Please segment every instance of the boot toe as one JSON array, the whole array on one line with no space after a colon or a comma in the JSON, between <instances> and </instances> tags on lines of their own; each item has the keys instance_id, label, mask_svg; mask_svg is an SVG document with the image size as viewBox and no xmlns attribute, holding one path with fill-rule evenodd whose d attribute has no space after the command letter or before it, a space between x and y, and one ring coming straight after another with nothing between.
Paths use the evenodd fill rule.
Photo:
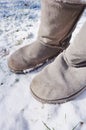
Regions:
<instances>
[{"instance_id":1,"label":"boot toe","mask_svg":"<svg viewBox=\"0 0 86 130\"><path fill-rule=\"evenodd\" d=\"M60 98L61 100L62 96L61 92L58 92L60 91L60 87L59 86L57 87L56 85L56 88L54 84L53 86L53 81L51 81L44 79L47 77L45 76L44 78L43 73L40 74L33 79L30 87L32 94L37 100L43 103L47 103L52 104L50 103L54 104L59 101L57 100ZM57 89L58 87L58 90Z\"/></svg>"},{"instance_id":2,"label":"boot toe","mask_svg":"<svg viewBox=\"0 0 86 130\"><path fill-rule=\"evenodd\" d=\"M45 102L46 96L45 94L46 90L43 86L42 81L41 81L39 76L36 76L33 80L30 86L30 89L32 94L38 101Z\"/></svg>"},{"instance_id":3,"label":"boot toe","mask_svg":"<svg viewBox=\"0 0 86 130\"><path fill-rule=\"evenodd\" d=\"M10 69L15 71L17 67L16 60L16 58L14 58L14 55L11 55L8 60L8 66Z\"/></svg>"},{"instance_id":4,"label":"boot toe","mask_svg":"<svg viewBox=\"0 0 86 130\"><path fill-rule=\"evenodd\" d=\"M16 72L24 70L25 67L27 67L26 63L25 63L21 53L19 52L21 51L17 51L11 55L8 60L8 66L12 72L13 71Z\"/></svg>"}]
</instances>

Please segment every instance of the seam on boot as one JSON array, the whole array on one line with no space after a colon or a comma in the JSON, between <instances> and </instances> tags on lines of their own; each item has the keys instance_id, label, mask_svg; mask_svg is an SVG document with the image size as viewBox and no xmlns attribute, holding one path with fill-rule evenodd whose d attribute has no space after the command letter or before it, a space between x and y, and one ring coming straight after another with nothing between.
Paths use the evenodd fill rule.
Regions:
<instances>
[{"instance_id":1,"label":"seam on boot","mask_svg":"<svg viewBox=\"0 0 86 130\"><path fill-rule=\"evenodd\" d=\"M63 51L63 58L66 63L69 67L74 67L71 63L70 64L65 54L66 51Z\"/></svg>"},{"instance_id":2,"label":"seam on boot","mask_svg":"<svg viewBox=\"0 0 86 130\"><path fill-rule=\"evenodd\" d=\"M40 44L41 44L49 48L56 49L62 52L64 50L68 47L69 41L69 40L65 43L67 44L63 44L66 42L65 41L61 43L60 44L60 41L58 45L53 45L47 44L40 40ZM58 46L59 45L61 46Z\"/></svg>"},{"instance_id":3,"label":"seam on boot","mask_svg":"<svg viewBox=\"0 0 86 130\"><path fill-rule=\"evenodd\" d=\"M86 61L76 64L75 64L71 62L69 62L69 61L65 54L66 51L63 51L63 58L68 66L70 67L74 67L78 68L82 67L86 67Z\"/></svg>"}]
</instances>

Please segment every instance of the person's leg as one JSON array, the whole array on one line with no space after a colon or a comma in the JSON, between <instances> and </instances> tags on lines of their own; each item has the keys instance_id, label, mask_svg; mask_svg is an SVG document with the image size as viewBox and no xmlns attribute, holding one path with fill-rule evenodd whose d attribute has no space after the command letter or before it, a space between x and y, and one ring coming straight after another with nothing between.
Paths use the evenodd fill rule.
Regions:
<instances>
[{"instance_id":1,"label":"person's leg","mask_svg":"<svg viewBox=\"0 0 86 130\"><path fill-rule=\"evenodd\" d=\"M56 56L62 51L69 45L69 41L71 36L71 34L78 20L84 9L84 7L83 5L65 4L61 2L57 2L56 0L42 0L42 13L41 22L38 35L37 41L36 41L30 45L24 46L26 47L21 48L11 55L8 61L8 64L9 68L15 72L20 72L26 69L33 68L40 64L45 62L46 60Z\"/></svg>"},{"instance_id":2,"label":"person's leg","mask_svg":"<svg viewBox=\"0 0 86 130\"><path fill-rule=\"evenodd\" d=\"M39 101L47 103L62 103L73 99L86 89L86 23L85 23L80 31L77 35L74 40L66 50L67 51L62 52L55 60L54 62L49 65L36 76L33 80L31 84L31 91L35 98L37 98Z\"/></svg>"}]
</instances>

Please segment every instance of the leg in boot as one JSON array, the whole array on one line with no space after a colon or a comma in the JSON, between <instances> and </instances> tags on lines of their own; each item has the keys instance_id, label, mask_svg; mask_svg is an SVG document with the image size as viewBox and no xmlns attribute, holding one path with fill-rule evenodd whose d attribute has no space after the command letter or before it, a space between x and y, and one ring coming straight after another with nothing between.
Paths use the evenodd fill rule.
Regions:
<instances>
[{"instance_id":1,"label":"leg in boot","mask_svg":"<svg viewBox=\"0 0 86 130\"><path fill-rule=\"evenodd\" d=\"M42 72L38 73L40 74L34 78L31 84L31 89L32 93L36 99L37 98L40 101L46 103L61 103L72 100L73 99L86 89L86 35L85 37L86 31L86 22L80 31L75 38L73 42L66 50L67 51L62 52L55 60L55 61L46 67L45 68Z\"/></svg>"},{"instance_id":2,"label":"leg in boot","mask_svg":"<svg viewBox=\"0 0 86 130\"><path fill-rule=\"evenodd\" d=\"M46 60L56 56L63 50L68 46L70 37L74 27L78 20L84 8L84 6L80 5L63 4L63 3L58 2L55 0L42 0L42 11L41 24L39 30L37 41L36 40L33 44L25 46L26 47L21 48L11 55L8 61L8 64L9 68L15 72L19 72L28 69L33 68L40 64L45 62Z\"/></svg>"}]
</instances>

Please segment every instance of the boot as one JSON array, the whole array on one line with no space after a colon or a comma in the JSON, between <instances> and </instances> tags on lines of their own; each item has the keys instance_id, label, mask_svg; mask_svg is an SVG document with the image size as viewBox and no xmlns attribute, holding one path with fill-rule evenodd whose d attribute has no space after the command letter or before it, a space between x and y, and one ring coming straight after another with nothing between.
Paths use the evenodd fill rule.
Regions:
<instances>
[{"instance_id":1,"label":"boot","mask_svg":"<svg viewBox=\"0 0 86 130\"><path fill-rule=\"evenodd\" d=\"M66 3L75 4L81 4L86 6L86 0L57 0L57 1Z\"/></svg>"},{"instance_id":2,"label":"boot","mask_svg":"<svg viewBox=\"0 0 86 130\"><path fill-rule=\"evenodd\" d=\"M81 93L86 89L86 35L85 37L86 31L86 22L80 31L77 35L74 40L66 50L67 51L62 52L55 60L54 62L50 64L41 71L33 80L31 84L31 91L35 98L42 102L47 103L53 103L51 104L59 103L63 103L71 100L78 96Z\"/></svg>"},{"instance_id":3,"label":"boot","mask_svg":"<svg viewBox=\"0 0 86 130\"><path fill-rule=\"evenodd\" d=\"M57 0L42 0L42 13L41 22L38 35L37 41L36 41L30 45L24 46L26 47L21 48L15 52L11 55L8 61L8 65L10 69L16 73L18 73L22 72L22 71L27 69L34 68L40 64L44 63L45 61L50 59L56 56L61 52L68 47L71 34L76 24L84 9L84 6L80 5L63 4L61 1L61 3L56 1Z\"/></svg>"}]
</instances>

